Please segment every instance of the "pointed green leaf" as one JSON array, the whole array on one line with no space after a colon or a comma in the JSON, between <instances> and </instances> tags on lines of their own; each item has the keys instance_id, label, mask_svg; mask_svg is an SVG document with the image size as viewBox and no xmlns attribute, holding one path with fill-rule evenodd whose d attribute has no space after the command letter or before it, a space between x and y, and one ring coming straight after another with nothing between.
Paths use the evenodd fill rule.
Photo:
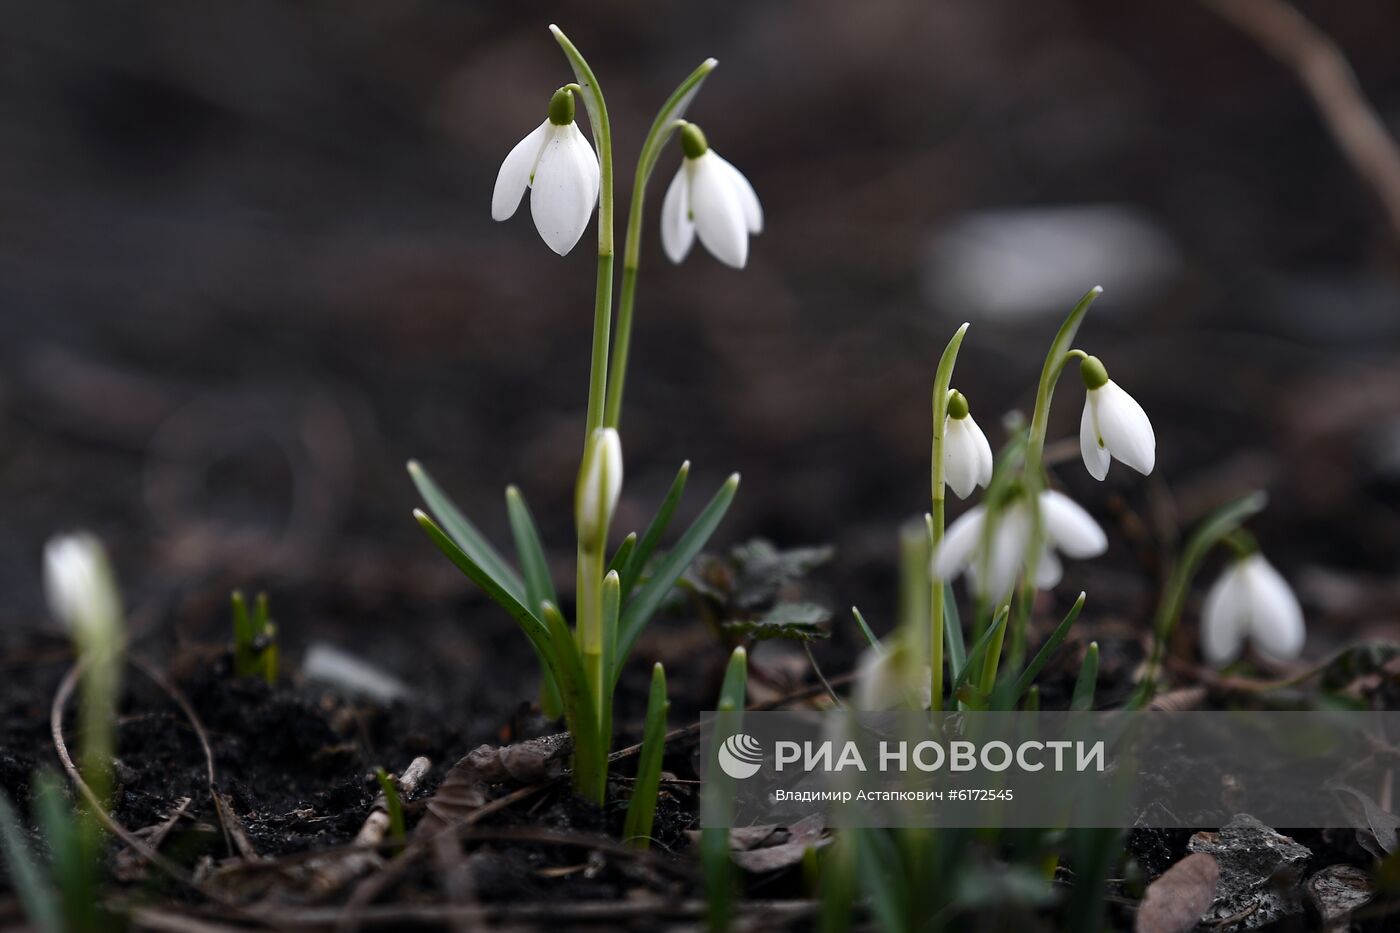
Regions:
<instances>
[{"instance_id":1,"label":"pointed green leaf","mask_svg":"<svg viewBox=\"0 0 1400 933\"><path fill-rule=\"evenodd\" d=\"M1089 710L1093 707L1099 662L1099 644L1095 641L1088 646L1073 692L1070 706L1070 710Z\"/></svg>"},{"instance_id":2,"label":"pointed green leaf","mask_svg":"<svg viewBox=\"0 0 1400 933\"><path fill-rule=\"evenodd\" d=\"M952 688L955 695L968 680L973 670L980 665L989 645L1006 623L1009 612L1009 607L1003 606L997 614L992 624L987 628L968 654L964 663L959 669Z\"/></svg>"},{"instance_id":3,"label":"pointed green leaf","mask_svg":"<svg viewBox=\"0 0 1400 933\"><path fill-rule=\"evenodd\" d=\"M688 478L691 463L687 460L683 463L655 515L620 572L622 597L625 601L630 595L668 526L683 494Z\"/></svg>"},{"instance_id":4,"label":"pointed green leaf","mask_svg":"<svg viewBox=\"0 0 1400 933\"><path fill-rule=\"evenodd\" d=\"M644 728L642 747L638 762L637 773L624 824L623 840L639 848L648 848L653 827L664 751L669 702L667 698L666 683L663 665L658 662L654 666Z\"/></svg>"},{"instance_id":5,"label":"pointed green leaf","mask_svg":"<svg viewBox=\"0 0 1400 933\"><path fill-rule=\"evenodd\" d=\"M558 600L550 575L547 560L537 528L530 511L519 489L512 485L506 489L507 508L518 557L523 573L528 607L537 612L540 604L547 601L557 604Z\"/></svg>"},{"instance_id":6,"label":"pointed green leaf","mask_svg":"<svg viewBox=\"0 0 1400 933\"><path fill-rule=\"evenodd\" d=\"M625 609L620 620L618 636L618 670L626 659L645 625L661 604L675 583L690 565L718 526L733 499L739 484L738 473L728 479L670 552L661 560L648 581L642 585Z\"/></svg>"},{"instance_id":7,"label":"pointed green leaf","mask_svg":"<svg viewBox=\"0 0 1400 933\"><path fill-rule=\"evenodd\" d=\"M409 461L407 469L430 513L435 517L458 548L518 602L525 602L527 596L523 581L475 526L460 510L417 461Z\"/></svg>"},{"instance_id":8,"label":"pointed green leaf","mask_svg":"<svg viewBox=\"0 0 1400 933\"><path fill-rule=\"evenodd\" d=\"M870 647L879 652L883 652L883 648L857 607L852 607L852 612L855 619Z\"/></svg>"},{"instance_id":9,"label":"pointed green leaf","mask_svg":"<svg viewBox=\"0 0 1400 933\"><path fill-rule=\"evenodd\" d=\"M1063 642L1080 614L1085 603L1086 594L1081 592L1070 610L1024 670L1008 693L1000 697L1000 702L994 704L996 709L1010 709L1030 688L1037 677Z\"/></svg>"},{"instance_id":10,"label":"pointed green leaf","mask_svg":"<svg viewBox=\"0 0 1400 933\"><path fill-rule=\"evenodd\" d=\"M607 567L607 571L616 571L620 576L637 544L637 534L633 531L624 538Z\"/></svg>"},{"instance_id":11,"label":"pointed green leaf","mask_svg":"<svg viewBox=\"0 0 1400 933\"><path fill-rule=\"evenodd\" d=\"M967 657L959 612L951 583L944 583L945 592L943 603L945 624L944 631L947 659L951 670L961 670Z\"/></svg>"},{"instance_id":12,"label":"pointed green leaf","mask_svg":"<svg viewBox=\"0 0 1400 933\"><path fill-rule=\"evenodd\" d=\"M420 510L414 510L414 516L440 550L467 576L480 587L518 622L527 636L540 652L547 654L551 651L550 640L544 623L512 594L505 589L453 541L433 520Z\"/></svg>"}]
</instances>

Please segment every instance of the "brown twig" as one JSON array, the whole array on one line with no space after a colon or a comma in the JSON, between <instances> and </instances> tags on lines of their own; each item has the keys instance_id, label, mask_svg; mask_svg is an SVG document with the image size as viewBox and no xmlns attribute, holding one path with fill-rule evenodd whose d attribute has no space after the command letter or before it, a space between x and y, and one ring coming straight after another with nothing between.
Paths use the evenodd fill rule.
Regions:
<instances>
[{"instance_id":1,"label":"brown twig","mask_svg":"<svg viewBox=\"0 0 1400 933\"><path fill-rule=\"evenodd\" d=\"M63 714L78 684L83 668L80 662L71 667L61 682L52 703L50 721L53 744L64 770L88 805L94 818L106 829L146 860L179 882L188 886L222 906L245 912L234 900L220 891L197 880L190 871L157 851L110 815L104 804L84 779L74 763L63 735Z\"/></svg>"},{"instance_id":2,"label":"brown twig","mask_svg":"<svg viewBox=\"0 0 1400 933\"><path fill-rule=\"evenodd\" d=\"M1295 73L1321 114L1334 141L1357 174L1373 189L1383 206L1395 233L1400 236L1400 149L1365 96L1345 56L1336 43L1284 0L1201 0Z\"/></svg>"}]
</instances>

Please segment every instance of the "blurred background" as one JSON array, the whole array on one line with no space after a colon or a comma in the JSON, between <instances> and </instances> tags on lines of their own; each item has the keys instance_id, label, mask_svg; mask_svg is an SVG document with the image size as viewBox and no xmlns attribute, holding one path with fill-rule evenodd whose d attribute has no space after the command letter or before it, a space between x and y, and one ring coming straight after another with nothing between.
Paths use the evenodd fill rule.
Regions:
<instances>
[{"instance_id":1,"label":"blurred background","mask_svg":"<svg viewBox=\"0 0 1400 933\"><path fill-rule=\"evenodd\" d=\"M659 199L680 155L668 148L649 192L632 375L622 424L629 479L617 528L643 525L682 459L695 463L685 517L734 469L745 479L718 546L762 535L783 546L832 542L838 554L817 580L835 607L859 603L883 631L893 610L896 527L928 506L929 394L938 353L957 324L972 321L955 380L996 445L1001 412L1029 407L1043 352L1066 310L1093 283L1107 287L1079 338L1154 417L1159 469L1146 483L1119 465L1099 487L1071 460L1058 475L1115 534L1108 559L1072 570L1061 597L1092 579L1094 623L1140 639L1150 614L1154 542L1231 497L1262 486L1273 502L1256 529L1266 552L1296 584L1310 615L1310 651L1396 628L1400 599L1400 283L1396 237L1373 193L1348 167L1295 76L1206 7L1190 2L903 0L650 4L613 1L542 6L442 0L106 4L68 0L2 0L0 21L0 638L41 626L40 552L49 533L88 526L111 544L142 637L226 638L228 589L267 587L291 649L323 637L378 659L396 675L461 693L508 657L530 663L524 639L435 551L408 515L418 500L402 465L419 457L489 534L508 545L502 487L519 483L541 521L562 581L570 579L572 494L586 389L594 264L591 233L562 260L541 243L525 210L503 225L489 220L489 199L500 159L542 117L552 89L572 78L545 25L556 20L594 64L612 111L619 166L619 242L636 149L660 101L706 55L722 62L689 114L756 186L768 218L744 272L727 270L698 248L680 268L660 255ZM1400 5L1310 3L1300 8L1340 43L1382 119L1400 128ZM1051 435L1074 437L1083 391L1065 380ZM837 671L852 663L856 636L842 613L826 656Z\"/></svg>"}]
</instances>

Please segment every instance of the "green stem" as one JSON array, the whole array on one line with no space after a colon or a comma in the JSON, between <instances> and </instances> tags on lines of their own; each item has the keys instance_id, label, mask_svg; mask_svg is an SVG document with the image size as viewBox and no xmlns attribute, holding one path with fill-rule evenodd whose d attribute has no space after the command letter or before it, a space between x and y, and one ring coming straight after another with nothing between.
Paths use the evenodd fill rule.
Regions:
<instances>
[{"instance_id":1,"label":"green stem","mask_svg":"<svg viewBox=\"0 0 1400 933\"><path fill-rule=\"evenodd\" d=\"M588 114L600 165L598 224L598 267L595 300L594 328L585 437L585 444L595 429L602 425L607 383L609 339L613 283L614 236L613 231L614 179L610 121L601 89L591 68L579 51L557 26L551 25L550 29L575 73Z\"/></svg>"},{"instance_id":2,"label":"green stem","mask_svg":"<svg viewBox=\"0 0 1400 933\"><path fill-rule=\"evenodd\" d=\"M964 323L955 333L946 346L936 371L932 400L931 490L930 554L934 554L943 539L945 526L945 433L951 379L958 352L970 323ZM944 654L944 582L930 577L930 626L931 710L943 710Z\"/></svg>"},{"instance_id":3,"label":"green stem","mask_svg":"<svg viewBox=\"0 0 1400 933\"><path fill-rule=\"evenodd\" d=\"M615 427L619 425L630 347L641 246L645 191L660 154L692 99L709 73L716 67L717 61L711 58L702 63L673 91L656 116L642 145L635 172L624 244L622 282L619 301L617 326L603 422L604 426Z\"/></svg>"},{"instance_id":4,"label":"green stem","mask_svg":"<svg viewBox=\"0 0 1400 933\"><path fill-rule=\"evenodd\" d=\"M604 701L608 678L604 659L605 650L603 594L602 583L605 572L605 552L600 548L588 548L581 542L578 552L577 567L577 635L588 692L593 701L599 729L604 721Z\"/></svg>"},{"instance_id":5,"label":"green stem","mask_svg":"<svg viewBox=\"0 0 1400 933\"><path fill-rule=\"evenodd\" d=\"M1095 286L1086 293L1073 308L1058 331L1045 360L1038 386L1026 452L1026 475L1040 476L1043 466L1043 455L1050 409L1055 385L1068 360L1074 339L1086 313L1092 304L1102 292L1102 286Z\"/></svg>"},{"instance_id":6,"label":"green stem","mask_svg":"<svg viewBox=\"0 0 1400 933\"><path fill-rule=\"evenodd\" d=\"M1046 356L1039 382L1026 446L1024 475L1032 522L1024 566L1020 598L1016 600L1016 613L1009 626L1012 630L1011 664L1018 666L1024 658L1025 640L1034 593L1033 583L1044 534L1042 518L1038 506L1038 495L1045 485L1043 457L1048 428L1048 421L1055 387L1068 362L1081 352L1073 350L1072 345L1078 330L1091 305L1102 292L1102 286L1094 286L1076 303L1060 327ZM1000 646L998 642L998 651L988 655L989 668L994 679Z\"/></svg>"}]
</instances>

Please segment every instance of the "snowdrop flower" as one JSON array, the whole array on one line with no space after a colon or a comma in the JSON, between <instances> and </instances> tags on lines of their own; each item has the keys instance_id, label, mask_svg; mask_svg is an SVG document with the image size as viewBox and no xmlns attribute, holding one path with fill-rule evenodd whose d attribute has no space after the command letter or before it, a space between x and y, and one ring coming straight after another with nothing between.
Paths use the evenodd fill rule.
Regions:
<instances>
[{"instance_id":1,"label":"snowdrop flower","mask_svg":"<svg viewBox=\"0 0 1400 933\"><path fill-rule=\"evenodd\" d=\"M605 541L609 524L620 495L623 478L622 451L618 432L612 428L599 428L594 431L589 442L580 476L576 494L576 520L579 542L586 547L602 547Z\"/></svg>"},{"instance_id":2,"label":"snowdrop flower","mask_svg":"<svg viewBox=\"0 0 1400 933\"><path fill-rule=\"evenodd\" d=\"M44 582L47 599L53 617L67 628L74 638L88 649L114 647L120 636L122 613L120 597L107 555L99 539L87 532L53 537L46 545L44 555Z\"/></svg>"},{"instance_id":3,"label":"snowdrop flower","mask_svg":"<svg viewBox=\"0 0 1400 933\"><path fill-rule=\"evenodd\" d=\"M945 580L965 571L971 587L979 596L999 604L1005 601L1024 565L1033 529L1033 518L1026 495L1022 494L999 511L989 535L985 531L988 513L985 505L975 506L953 522L932 558L932 572L936 579ZM1062 575L1062 568L1057 552L1078 560L1101 555L1107 548L1106 535L1088 513L1059 491L1047 490L1039 493L1038 502L1044 537L1041 551L1036 558L1034 584L1039 590L1057 585Z\"/></svg>"},{"instance_id":4,"label":"snowdrop flower","mask_svg":"<svg viewBox=\"0 0 1400 933\"><path fill-rule=\"evenodd\" d=\"M993 455L986 436L970 415L967 400L963 394L954 390L950 395L945 423L944 458L944 475L947 483L959 498L965 499L979 486L985 487L990 481L993 470Z\"/></svg>"},{"instance_id":5,"label":"snowdrop flower","mask_svg":"<svg viewBox=\"0 0 1400 933\"><path fill-rule=\"evenodd\" d=\"M575 246L586 228L599 195L600 169L597 155L574 121L575 105L572 91L567 87L556 92L550 102L547 119L513 148L503 162L496 181L492 202L492 218L501 222L513 216L526 189L531 189L531 212L538 231L549 247L559 255L565 255Z\"/></svg>"},{"instance_id":6,"label":"snowdrop flower","mask_svg":"<svg viewBox=\"0 0 1400 933\"><path fill-rule=\"evenodd\" d=\"M685 122L680 131L684 161L667 190L662 204L661 231L664 251L674 264L681 262L690 250L697 232L702 243L720 261L734 268L743 268L747 259L749 235L761 233L763 224L763 211L754 190L743 174L710 147L698 126Z\"/></svg>"},{"instance_id":7,"label":"snowdrop flower","mask_svg":"<svg viewBox=\"0 0 1400 933\"><path fill-rule=\"evenodd\" d=\"M1108 377L1105 367L1097 357L1087 356L1081 362L1081 375L1087 390L1080 431L1081 452L1088 472L1097 480L1104 480L1109 470L1111 459L1115 458L1144 475L1150 474L1155 464L1155 434L1146 413L1132 397Z\"/></svg>"},{"instance_id":8,"label":"snowdrop flower","mask_svg":"<svg viewBox=\"0 0 1400 933\"><path fill-rule=\"evenodd\" d=\"M1276 660L1291 660L1300 654L1305 638L1304 618L1298 600L1285 580L1261 554L1254 552L1237 560L1213 585L1206 596L1201 623L1202 651L1208 662L1218 666L1226 664L1238 657L1247 636L1261 654Z\"/></svg>"}]
</instances>

